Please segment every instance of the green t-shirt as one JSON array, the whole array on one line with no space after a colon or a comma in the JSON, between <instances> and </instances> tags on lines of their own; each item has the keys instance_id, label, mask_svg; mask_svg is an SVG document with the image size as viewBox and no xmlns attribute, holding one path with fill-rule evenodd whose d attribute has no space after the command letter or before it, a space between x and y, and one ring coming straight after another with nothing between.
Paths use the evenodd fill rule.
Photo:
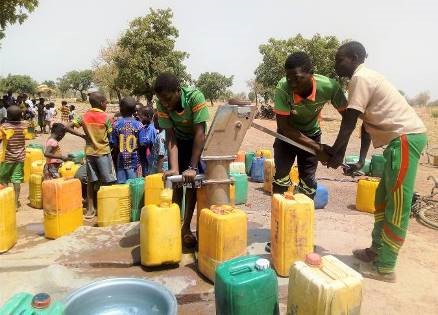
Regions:
<instances>
[{"instance_id":1,"label":"green t-shirt","mask_svg":"<svg viewBox=\"0 0 438 315\"><path fill-rule=\"evenodd\" d=\"M183 110L182 112L177 112L175 111L169 112L157 101L158 118L159 126L162 128L174 128L177 138L185 140L192 139L194 134L193 128L194 124L205 123L209 120L209 114L205 98L201 91L195 88L185 87L181 87L181 99Z\"/></svg>"},{"instance_id":2,"label":"green t-shirt","mask_svg":"<svg viewBox=\"0 0 438 315\"><path fill-rule=\"evenodd\" d=\"M311 136L320 133L319 118L320 113L324 105L329 101L339 111L344 110L347 105L347 101L339 83L335 80L318 74L313 74L313 90L311 95L307 98L303 99L298 95L294 94L289 87L285 76L279 81L275 90L274 105L274 112L278 115L290 116L291 122L293 126L306 135Z\"/></svg>"}]
</instances>

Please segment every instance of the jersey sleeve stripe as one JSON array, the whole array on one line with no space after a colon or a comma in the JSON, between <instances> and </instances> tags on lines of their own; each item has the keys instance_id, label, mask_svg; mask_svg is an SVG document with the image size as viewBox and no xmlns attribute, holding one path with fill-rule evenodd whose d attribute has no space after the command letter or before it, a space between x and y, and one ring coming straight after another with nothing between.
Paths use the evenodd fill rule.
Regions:
<instances>
[{"instance_id":1,"label":"jersey sleeve stripe","mask_svg":"<svg viewBox=\"0 0 438 315\"><path fill-rule=\"evenodd\" d=\"M272 111L278 115L284 116L288 116L290 115L290 111L284 111L276 109L272 109L274 110Z\"/></svg>"},{"instance_id":2,"label":"jersey sleeve stripe","mask_svg":"<svg viewBox=\"0 0 438 315\"><path fill-rule=\"evenodd\" d=\"M204 102L205 103L201 103L196 105L192 108L192 112L197 112L206 107L206 103Z\"/></svg>"}]
</instances>

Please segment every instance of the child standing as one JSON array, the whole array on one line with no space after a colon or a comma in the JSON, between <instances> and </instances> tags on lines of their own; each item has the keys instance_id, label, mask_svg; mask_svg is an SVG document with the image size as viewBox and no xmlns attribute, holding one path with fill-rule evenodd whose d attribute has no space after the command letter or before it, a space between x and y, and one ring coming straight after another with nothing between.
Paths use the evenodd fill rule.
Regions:
<instances>
[{"instance_id":1,"label":"child standing","mask_svg":"<svg viewBox=\"0 0 438 315\"><path fill-rule=\"evenodd\" d=\"M53 118L53 112L51 109L51 103L50 103L46 105L44 111L44 132L46 132L46 131L47 126L49 131L51 128L51 122Z\"/></svg>"},{"instance_id":2,"label":"child standing","mask_svg":"<svg viewBox=\"0 0 438 315\"><path fill-rule=\"evenodd\" d=\"M166 139L165 130L159 127L158 120L158 116L156 113L153 118L153 122L155 127L158 132L154 143L153 144L150 157L148 160L149 165L151 165L149 172L149 174L162 173L168 170L168 157L166 145Z\"/></svg>"},{"instance_id":3,"label":"child standing","mask_svg":"<svg viewBox=\"0 0 438 315\"><path fill-rule=\"evenodd\" d=\"M85 149L88 181L93 184L99 182L103 185L110 185L116 181L116 176L111 156L111 149L109 143L109 136L112 131L112 126L109 117L105 112L107 105L107 101L104 95L98 92L93 92L89 94L89 101L92 108L85 112L82 117L75 117L72 122L67 127L67 131L73 134L84 138L86 141ZM93 204L91 188L88 188L89 210ZM82 127L85 133L85 136L72 130L75 126L77 128Z\"/></svg>"},{"instance_id":4,"label":"child standing","mask_svg":"<svg viewBox=\"0 0 438 315\"><path fill-rule=\"evenodd\" d=\"M51 129L51 133L47 141L45 146L46 148L44 154L46 158L46 163L44 167L44 180L60 178L59 169L63 161L67 161L70 159L67 157L62 155L61 149L59 143L64 137L66 132L66 128L63 124L59 123L54 123Z\"/></svg>"},{"instance_id":5,"label":"child standing","mask_svg":"<svg viewBox=\"0 0 438 315\"><path fill-rule=\"evenodd\" d=\"M75 107L74 105L70 105L69 108L69 122L72 122L73 120L76 116L76 112Z\"/></svg>"},{"instance_id":6,"label":"child standing","mask_svg":"<svg viewBox=\"0 0 438 315\"><path fill-rule=\"evenodd\" d=\"M12 182L15 192L17 210L20 205L19 201L20 186L24 178L24 171L23 171L25 156L25 138L27 138L27 123L21 120L22 118L22 113L19 107L12 104L7 110L7 121L0 125L0 139L3 143L3 150L0 159L1 163L0 166L0 184L6 185Z\"/></svg>"},{"instance_id":7,"label":"child standing","mask_svg":"<svg viewBox=\"0 0 438 315\"><path fill-rule=\"evenodd\" d=\"M44 98L40 98L39 101L38 105L37 103L38 124L40 128L41 133L46 133L45 122L45 115L46 107L44 103L45 103L45 99Z\"/></svg>"},{"instance_id":8,"label":"child standing","mask_svg":"<svg viewBox=\"0 0 438 315\"><path fill-rule=\"evenodd\" d=\"M152 147L155 141L156 141L157 131L152 121L154 115L154 111L152 107L141 107L138 111L138 116L143 125L144 126L140 132L139 141L140 146L139 151L140 162L142 170L142 175L145 176L152 174L150 168L153 166L149 165L148 157L150 157Z\"/></svg>"},{"instance_id":9,"label":"child standing","mask_svg":"<svg viewBox=\"0 0 438 315\"><path fill-rule=\"evenodd\" d=\"M63 100L65 101L62 101L61 112L61 122L66 123L70 122L69 121L70 110L67 105L67 101Z\"/></svg>"},{"instance_id":10,"label":"child standing","mask_svg":"<svg viewBox=\"0 0 438 315\"><path fill-rule=\"evenodd\" d=\"M111 142L114 148L116 155L117 183L124 183L129 179L136 178L136 171L138 163L138 143L139 133L143 126L140 122L135 119L134 115L136 111L136 100L131 97L126 97L121 100L120 105L120 111L121 117L115 121L111 138Z\"/></svg>"}]
</instances>

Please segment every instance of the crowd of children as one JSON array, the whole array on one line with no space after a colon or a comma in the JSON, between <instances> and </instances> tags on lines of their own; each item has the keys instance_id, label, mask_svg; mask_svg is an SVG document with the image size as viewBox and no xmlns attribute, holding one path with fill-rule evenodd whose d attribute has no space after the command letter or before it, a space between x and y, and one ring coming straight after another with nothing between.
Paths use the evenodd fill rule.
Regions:
<instances>
[{"instance_id":1,"label":"crowd of children","mask_svg":"<svg viewBox=\"0 0 438 315\"><path fill-rule=\"evenodd\" d=\"M31 139L34 132L34 126L38 123L41 133L46 133L47 128L50 132L45 144L44 155L46 159L44 170L44 180L60 178L59 169L63 162L70 160L68 155L62 154L60 142L67 132L83 138L85 142L86 166L86 178L90 183L102 185L110 185L116 183L125 183L128 179L146 176L150 174L163 172L167 170L167 153L165 145L165 134L163 130L159 130L157 119L153 108L137 102L135 98L129 97L122 99L119 105L119 112L112 117L106 113L107 101L103 94L95 92L89 94L90 109L81 116L76 116L74 104L69 106L66 101L62 101L60 110L56 111L54 103L46 103L45 98L40 98L38 103L34 100L28 100L26 95L20 95L15 99L7 95L0 101L0 141L3 141L3 149L0 158L0 184L6 185L12 183L16 189L17 203L20 191L20 185L23 181L23 167L25 156L25 139ZM73 129L82 127L84 134Z\"/></svg>"}]
</instances>

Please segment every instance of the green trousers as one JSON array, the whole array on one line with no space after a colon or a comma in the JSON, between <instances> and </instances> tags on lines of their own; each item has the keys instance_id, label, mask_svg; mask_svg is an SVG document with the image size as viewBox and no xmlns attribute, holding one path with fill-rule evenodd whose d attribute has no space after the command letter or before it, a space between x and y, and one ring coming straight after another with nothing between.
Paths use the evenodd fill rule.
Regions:
<instances>
[{"instance_id":1,"label":"green trousers","mask_svg":"<svg viewBox=\"0 0 438 315\"><path fill-rule=\"evenodd\" d=\"M390 273L394 271L397 259L398 253L405 239L408 225L417 170L420 156L427 142L427 136L424 134L410 134L404 135L392 140L384 152L385 162L384 173L377 189L375 203L376 210L374 228L372 232L372 248L377 252L377 257L374 263L380 273Z\"/></svg>"}]
</instances>

